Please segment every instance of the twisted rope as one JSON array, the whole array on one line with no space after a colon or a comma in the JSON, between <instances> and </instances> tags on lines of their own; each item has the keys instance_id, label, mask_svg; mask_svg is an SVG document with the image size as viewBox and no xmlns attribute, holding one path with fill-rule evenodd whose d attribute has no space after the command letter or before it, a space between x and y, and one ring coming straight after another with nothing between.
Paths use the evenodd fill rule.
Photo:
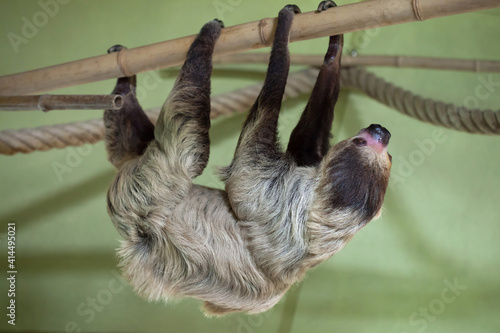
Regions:
<instances>
[{"instance_id":1,"label":"twisted rope","mask_svg":"<svg viewBox=\"0 0 500 333\"><path fill-rule=\"evenodd\" d=\"M342 69L342 85L357 88L376 100L409 116L432 124L470 133L489 134L500 135L500 111L470 109L421 97L394 85L364 70L351 67ZM104 139L104 128L102 119L93 119L87 121L25 129L0 131L0 154L11 155L18 153L29 153L35 151L44 151L54 148L63 148L67 146L77 146L96 143ZM212 107L211 118L245 112L252 106L260 91L262 84L258 84L213 97L211 103ZM315 68L310 68L290 75L287 82L284 99L294 98L312 90L319 70ZM161 109L157 108L145 111L154 124Z\"/></svg>"},{"instance_id":2,"label":"twisted rope","mask_svg":"<svg viewBox=\"0 0 500 333\"><path fill-rule=\"evenodd\" d=\"M459 131L478 134L500 135L500 110L495 111L489 110L471 109L461 106L425 98L387 82L383 79L362 69L348 68L342 72L343 84L357 88L369 96L378 101L406 115L419 120Z\"/></svg>"}]
</instances>

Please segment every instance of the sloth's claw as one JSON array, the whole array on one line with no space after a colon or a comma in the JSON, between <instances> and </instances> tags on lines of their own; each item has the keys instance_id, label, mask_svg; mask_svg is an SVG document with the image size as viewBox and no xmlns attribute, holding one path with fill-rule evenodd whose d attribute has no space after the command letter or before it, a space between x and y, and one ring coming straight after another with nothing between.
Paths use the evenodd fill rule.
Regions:
<instances>
[{"instance_id":1,"label":"sloth's claw","mask_svg":"<svg viewBox=\"0 0 500 333\"><path fill-rule=\"evenodd\" d=\"M283 8L288 10L291 11L296 14L300 14L301 12L300 8L297 5L293 4L289 4L287 5Z\"/></svg>"},{"instance_id":2,"label":"sloth's claw","mask_svg":"<svg viewBox=\"0 0 500 333\"><path fill-rule=\"evenodd\" d=\"M224 28L225 27L223 21L216 18L216 19L213 20L213 22L215 22L219 23L221 28Z\"/></svg>"},{"instance_id":3,"label":"sloth's claw","mask_svg":"<svg viewBox=\"0 0 500 333\"><path fill-rule=\"evenodd\" d=\"M337 7L336 3L335 2L331 0L326 0L328 1L321 1L318 7L317 12L321 12L328 9L329 8Z\"/></svg>"},{"instance_id":4,"label":"sloth's claw","mask_svg":"<svg viewBox=\"0 0 500 333\"><path fill-rule=\"evenodd\" d=\"M127 49L126 47L118 44L116 45L115 45L109 48L107 51L108 55L110 53L113 53L121 51L123 49Z\"/></svg>"}]
</instances>

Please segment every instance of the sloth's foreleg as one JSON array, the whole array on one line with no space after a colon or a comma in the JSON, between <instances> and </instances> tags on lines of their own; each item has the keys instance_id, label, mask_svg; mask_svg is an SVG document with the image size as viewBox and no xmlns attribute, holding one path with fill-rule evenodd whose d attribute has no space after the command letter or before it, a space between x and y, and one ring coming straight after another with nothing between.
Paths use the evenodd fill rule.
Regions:
<instances>
[{"instance_id":1,"label":"sloth's foreleg","mask_svg":"<svg viewBox=\"0 0 500 333\"><path fill-rule=\"evenodd\" d=\"M105 142L109 160L116 168L120 168L124 162L135 158L143 154L146 147L154 138L154 126L148 118L141 107L136 97L135 91L136 85L136 75L129 77L123 77L118 79L112 94L117 94L122 95L124 104L120 110L105 110L104 114L105 136ZM118 52L125 47L119 45L115 45L108 50L108 53Z\"/></svg>"},{"instance_id":2,"label":"sloth's foreleg","mask_svg":"<svg viewBox=\"0 0 500 333\"><path fill-rule=\"evenodd\" d=\"M294 5L288 5L279 12L278 21L272 48L270 59L264 84L262 89L255 103L251 109L241 133L236 153L236 157L246 154L250 154L258 159L267 157L273 160L282 155L278 144L277 135L277 129L278 119L290 65L288 46L289 36L294 14L300 13L300 9Z\"/></svg>"},{"instance_id":3,"label":"sloth's foreleg","mask_svg":"<svg viewBox=\"0 0 500 333\"><path fill-rule=\"evenodd\" d=\"M277 25L266 76L262 89L250 111L242 130L232 163L222 170L222 177L225 182L226 188L231 206L238 218L242 220L254 221L256 239L263 240L265 236L256 234L267 232L267 226L275 224L268 221L274 216L279 220L284 220L276 217L276 213L288 210L286 206L289 201L287 189L293 182L289 180L291 170L294 166L290 159L286 157L279 144L277 129L279 115L290 65L288 46L290 32L294 15L301 12L296 5L287 5L279 12ZM282 230L278 224L274 230Z\"/></svg>"},{"instance_id":4,"label":"sloth's foreleg","mask_svg":"<svg viewBox=\"0 0 500 333\"><path fill-rule=\"evenodd\" d=\"M292 132L288 145L287 152L294 158L298 165L302 166L317 165L330 148L330 133L332 124L334 117L334 108L338 98L340 86L340 69L343 41L343 35L330 36L328 49L326 53L316 82L307 105L297 125ZM318 8L318 12L337 6L333 1L322 1Z\"/></svg>"}]
</instances>

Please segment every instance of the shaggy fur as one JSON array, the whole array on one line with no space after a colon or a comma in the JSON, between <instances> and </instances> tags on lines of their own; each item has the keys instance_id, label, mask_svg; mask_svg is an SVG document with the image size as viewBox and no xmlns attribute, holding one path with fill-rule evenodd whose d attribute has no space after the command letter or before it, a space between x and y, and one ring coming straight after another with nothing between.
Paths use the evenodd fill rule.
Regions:
<instances>
[{"instance_id":1,"label":"shaggy fur","mask_svg":"<svg viewBox=\"0 0 500 333\"><path fill-rule=\"evenodd\" d=\"M380 211L388 182L391 163L386 148L390 134L380 126L374 124L357 135L330 148L329 141L334 108L339 92L339 76L343 37L331 36L329 46L309 103L291 137L286 152L281 150L277 137L277 123L289 67L288 40L293 17L300 12L297 6L289 5L280 11L268 71L263 88L244 125L232 163L222 171L226 191L195 185L191 182L206 166L209 154L211 56L222 25L217 19L204 25L191 47L174 87L163 107L155 128L149 121L135 98L135 78L120 78L114 92L126 96L124 109L117 111L105 110L106 144L110 161L117 167L118 173L108 192L107 203L109 215L124 240L119 251L124 276L141 296L153 300L190 296L204 301L207 314L218 315L239 311L257 314L274 306L290 287L304 276L306 271L342 249L348 240ZM319 11L335 6L332 1L320 3ZM117 45L110 52L120 50Z\"/></svg>"}]
</instances>

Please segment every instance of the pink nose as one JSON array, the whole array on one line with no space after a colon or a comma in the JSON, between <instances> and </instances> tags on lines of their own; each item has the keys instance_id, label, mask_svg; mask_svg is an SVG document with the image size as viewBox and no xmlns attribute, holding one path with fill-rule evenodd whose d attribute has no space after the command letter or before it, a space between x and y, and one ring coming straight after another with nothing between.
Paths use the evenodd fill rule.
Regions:
<instances>
[{"instance_id":1,"label":"pink nose","mask_svg":"<svg viewBox=\"0 0 500 333\"><path fill-rule=\"evenodd\" d=\"M385 128L377 124L373 124L368 127L360 131L359 134L361 136L367 141L367 143L373 146L377 146L380 150L386 148L389 142L391 135L389 131Z\"/></svg>"}]
</instances>

